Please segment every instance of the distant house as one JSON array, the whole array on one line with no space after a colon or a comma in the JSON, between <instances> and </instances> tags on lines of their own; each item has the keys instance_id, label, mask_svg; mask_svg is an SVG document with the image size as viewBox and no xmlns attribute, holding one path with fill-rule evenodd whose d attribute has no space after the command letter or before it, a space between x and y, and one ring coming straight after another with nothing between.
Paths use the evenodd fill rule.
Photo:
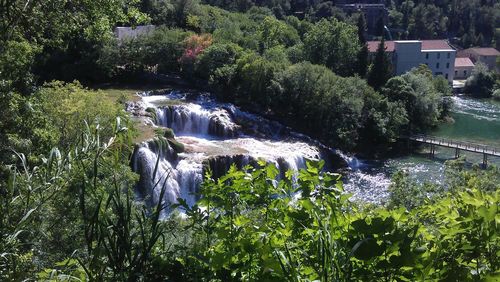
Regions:
<instances>
[{"instance_id":1,"label":"distant house","mask_svg":"<svg viewBox=\"0 0 500 282\"><path fill-rule=\"evenodd\" d=\"M380 2L378 1L356 1L355 3L351 3L355 1L343 1L340 3L337 2L336 6L343 10L346 14L350 15L358 12L363 13L365 17L368 34L376 34L376 30L379 22L381 19L384 25L388 24L389 14L388 10L384 4L372 2Z\"/></svg>"},{"instance_id":2,"label":"distant house","mask_svg":"<svg viewBox=\"0 0 500 282\"><path fill-rule=\"evenodd\" d=\"M137 38L138 36L145 35L150 33L156 29L156 25L142 25L144 26L128 27L116 27L114 31L115 35L116 38L120 41Z\"/></svg>"},{"instance_id":3,"label":"distant house","mask_svg":"<svg viewBox=\"0 0 500 282\"><path fill-rule=\"evenodd\" d=\"M481 48L477 47L475 48L471 48L462 50L458 52L457 57L463 57L470 58L473 63L481 62L485 64L491 70L500 71L500 70L496 63L497 57L500 56L500 52L494 48Z\"/></svg>"},{"instance_id":4,"label":"distant house","mask_svg":"<svg viewBox=\"0 0 500 282\"><path fill-rule=\"evenodd\" d=\"M400 75L405 73L415 67L417 67L422 64L426 64L431 70L434 75L443 75L450 83L453 81L454 77L456 50L451 47L447 41L443 40L403 40L399 41L385 41L386 52L391 56L395 74ZM367 43L370 54L374 54L377 50L380 43L379 41L370 41Z\"/></svg>"},{"instance_id":5,"label":"distant house","mask_svg":"<svg viewBox=\"0 0 500 282\"><path fill-rule=\"evenodd\" d=\"M468 78L471 74L474 67L474 63L472 62L470 58L456 58L455 61L455 71L454 76L456 80L464 80Z\"/></svg>"}]
</instances>

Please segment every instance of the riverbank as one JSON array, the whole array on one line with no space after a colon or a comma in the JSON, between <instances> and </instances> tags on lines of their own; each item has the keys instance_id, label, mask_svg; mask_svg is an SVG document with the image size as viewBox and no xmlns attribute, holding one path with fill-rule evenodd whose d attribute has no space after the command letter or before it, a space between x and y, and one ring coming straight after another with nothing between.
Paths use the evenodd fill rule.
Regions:
<instances>
[{"instance_id":1,"label":"riverbank","mask_svg":"<svg viewBox=\"0 0 500 282\"><path fill-rule=\"evenodd\" d=\"M387 189L391 182L392 175L399 170L409 171L411 179L421 184L425 183L442 184L445 179L445 162L455 159L455 149L437 147L434 157L430 157L428 145L416 146L409 154L401 153L385 159L371 160L357 160L357 169L346 180L347 189L351 189L357 195L361 195L360 199L366 199L374 203L383 203L388 194ZM454 106L451 111L451 115L454 120L454 123L443 123L429 133L434 136L463 141L479 143L500 148L500 103L491 99L476 99L463 96L453 96ZM461 152L461 157L465 158L468 165L472 166L481 164L483 160L483 155L469 152ZM500 158L488 157L488 165L500 166Z\"/></svg>"}]
</instances>

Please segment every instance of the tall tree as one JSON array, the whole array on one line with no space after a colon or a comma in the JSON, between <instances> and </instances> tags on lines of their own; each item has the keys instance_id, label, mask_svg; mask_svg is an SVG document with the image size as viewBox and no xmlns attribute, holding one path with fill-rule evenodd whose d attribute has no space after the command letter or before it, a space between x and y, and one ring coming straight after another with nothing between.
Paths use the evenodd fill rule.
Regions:
<instances>
[{"instance_id":1,"label":"tall tree","mask_svg":"<svg viewBox=\"0 0 500 282\"><path fill-rule=\"evenodd\" d=\"M307 33L304 40L304 49L306 57L311 63L325 65L339 75L344 76L352 76L356 71L356 64L351 63L354 57L355 59L361 47L357 37L356 27L332 18L329 20L324 19L316 23Z\"/></svg>"},{"instance_id":2,"label":"tall tree","mask_svg":"<svg viewBox=\"0 0 500 282\"><path fill-rule=\"evenodd\" d=\"M357 26L358 28L358 38L361 45L361 49L358 53L357 60L357 73L358 73L360 77L365 77L367 72L368 62L368 55L369 51L367 45L365 36L366 28L366 24L365 19L363 13L361 13L358 18Z\"/></svg>"},{"instance_id":3,"label":"tall tree","mask_svg":"<svg viewBox=\"0 0 500 282\"><path fill-rule=\"evenodd\" d=\"M382 36L382 39L378 47L372 67L368 76L368 82L373 88L377 90L381 87L390 79L392 72L392 65L389 58L386 53L385 40Z\"/></svg>"}]
</instances>

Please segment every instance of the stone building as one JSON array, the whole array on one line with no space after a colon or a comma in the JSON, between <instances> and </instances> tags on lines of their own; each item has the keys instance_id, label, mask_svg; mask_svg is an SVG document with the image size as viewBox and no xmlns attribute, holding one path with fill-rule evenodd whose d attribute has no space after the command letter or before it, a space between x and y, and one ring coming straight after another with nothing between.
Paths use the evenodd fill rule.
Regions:
<instances>
[{"instance_id":1,"label":"stone building","mask_svg":"<svg viewBox=\"0 0 500 282\"><path fill-rule=\"evenodd\" d=\"M458 51L457 57L468 58L474 63L481 62L485 64L490 70L500 71L499 67L496 62L498 56L500 56L500 52L494 48L486 48L474 47L476 48L471 48Z\"/></svg>"},{"instance_id":2,"label":"stone building","mask_svg":"<svg viewBox=\"0 0 500 282\"><path fill-rule=\"evenodd\" d=\"M474 68L474 64L470 59L470 58L465 57L467 58L456 58L455 61L455 68L454 79L457 80L465 80L471 75L472 71Z\"/></svg>"},{"instance_id":3,"label":"stone building","mask_svg":"<svg viewBox=\"0 0 500 282\"><path fill-rule=\"evenodd\" d=\"M454 78L456 50L451 47L447 41L443 40L403 40L399 41L386 41L385 43L386 51L392 59L395 75L400 75L405 73L413 68L423 64L427 65L431 70L434 75L442 75L451 83ZM380 43L379 41L368 41L368 46L369 52L373 55L377 50Z\"/></svg>"}]
</instances>

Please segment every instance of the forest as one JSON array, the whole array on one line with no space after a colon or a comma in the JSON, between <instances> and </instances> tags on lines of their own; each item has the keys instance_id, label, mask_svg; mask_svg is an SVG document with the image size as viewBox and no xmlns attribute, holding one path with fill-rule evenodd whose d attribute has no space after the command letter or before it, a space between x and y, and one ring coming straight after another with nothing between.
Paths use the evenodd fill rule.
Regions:
<instances>
[{"instance_id":1,"label":"forest","mask_svg":"<svg viewBox=\"0 0 500 282\"><path fill-rule=\"evenodd\" d=\"M262 1L130 0L66 1L62 0L32 1L0 1L0 223L0 281L442 281L497 281L500 277L500 212L500 170L494 166L484 169L467 166L462 158L447 163L445 184L418 184L404 172L394 174L389 199L382 207L356 201L344 191L341 174L323 171L323 161L311 161L296 175L290 172L276 184L277 168L263 161L239 170L233 166L224 177L214 178L207 174L199 192L201 200L192 207L181 200L174 207L150 206L136 198L135 187L139 176L129 167L136 140L141 139L141 128L124 109L132 91L116 93L100 89L105 85L140 85L152 77L172 76L191 87L212 92L219 99L281 122L332 147L367 155L382 155L389 152L401 135L426 132L448 117L451 105L451 88L444 77L434 77L425 65L393 78L391 62L381 45L373 57L368 56L365 18L360 14L345 14L335 6L335 1ZM500 45L500 4L495 0L387 1L390 27L401 31L393 36L404 39L453 38L461 47ZM112 34L116 26L136 26L147 24L158 26L152 33L121 41ZM470 82L471 93L499 93L500 77L483 69L485 83ZM167 207L180 210L165 218L160 215ZM487 90L477 89L487 84Z\"/></svg>"}]
</instances>

